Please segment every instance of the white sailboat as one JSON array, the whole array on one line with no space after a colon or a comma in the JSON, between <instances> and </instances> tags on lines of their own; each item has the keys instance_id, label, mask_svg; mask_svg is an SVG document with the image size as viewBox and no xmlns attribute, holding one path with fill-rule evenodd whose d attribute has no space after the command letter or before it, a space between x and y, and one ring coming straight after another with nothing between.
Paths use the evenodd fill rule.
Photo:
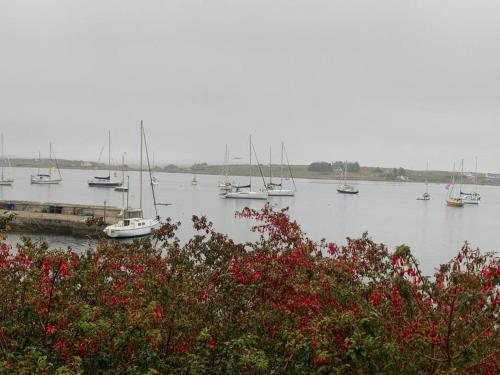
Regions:
<instances>
[{"instance_id":1,"label":"white sailboat","mask_svg":"<svg viewBox=\"0 0 500 375\"><path fill-rule=\"evenodd\" d=\"M475 187L475 191L471 193L460 191L460 195L462 199L464 204L479 204L481 200L481 196L478 191L477 178L477 158L476 156L475 170L475 174L473 175Z\"/></svg>"},{"instance_id":2,"label":"white sailboat","mask_svg":"<svg viewBox=\"0 0 500 375\"><path fill-rule=\"evenodd\" d=\"M194 175L193 176L191 183L194 187L195 186L198 184L197 177L198 176Z\"/></svg>"},{"instance_id":3,"label":"white sailboat","mask_svg":"<svg viewBox=\"0 0 500 375\"><path fill-rule=\"evenodd\" d=\"M104 233L111 238L127 238L144 236L149 235L159 226L159 217L151 218L144 218L143 211L143 145L145 144L145 140L143 122L141 121L140 131L141 129L140 162L140 209L130 209L128 203L128 191L127 194L127 207L124 208L123 213L123 219L115 224L107 226L104 230ZM150 183L152 177L150 173ZM152 189L154 189L153 185L151 183ZM151 172L150 167L149 172Z\"/></svg>"},{"instance_id":4,"label":"white sailboat","mask_svg":"<svg viewBox=\"0 0 500 375\"><path fill-rule=\"evenodd\" d=\"M4 156L4 138L2 133L1 135L1 169L0 186L11 186L14 182L15 181L11 178L6 178L4 173L5 163L6 165L6 160Z\"/></svg>"},{"instance_id":5,"label":"white sailboat","mask_svg":"<svg viewBox=\"0 0 500 375\"><path fill-rule=\"evenodd\" d=\"M118 187L122 185L122 181L116 181L111 179L111 138L110 131L108 131L108 176L96 176L91 180L88 181L88 187L98 187L111 188Z\"/></svg>"},{"instance_id":6,"label":"white sailboat","mask_svg":"<svg viewBox=\"0 0 500 375\"><path fill-rule=\"evenodd\" d=\"M280 180L280 184L273 183L272 178L272 161L271 148L270 151L270 164L269 162L270 176L269 182L267 188L269 196L295 196L295 184L289 163L287 154L286 157L287 163L292 180L294 185L294 189L284 189L283 187L284 173L283 169L284 165L284 156L285 150L283 141L281 144L281 149Z\"/></svg>"},{"instance_id":7,"label":"white sailboat","mask_svg":"<svg viewBox=\"0 0 500 375\"><path fill-rule=\"evenodd\" d=\"M225 198L236 199L268 199L268 194L267 190L261 191L252 191L252 147L253 149L252 141L250 135L249 148L250 146L249 159L249 184L245 186L232 186L232 190L223 195ZM264 179L262 175L263 181ZM265 180L264 185L265 187Z\"/></svg>"},{"instance_id":8,"label":"white sailboat","mask_svg":"<svg viewBox=\"0 0 500 375\"><path fill-rule=\"evenodd\" d=\"M428 163L427 161L426 172L426 177L425 182L426 190L422 195L422 196L417 197L417 200L427 201L431 199L428 189L428 179L427 181L428 173Z\"/></svg>"},{"instance_id":9,"label":"white sailboat","mask_svg":"<svg viewBox=\"0 0 500 375\"><path fill-rule=\"evenodd\" d=\"M455 196L454 193L455 184L456 180L455 171L455 164L453 168L453 173L451 181L447 186L448 190L448 194L447 205L451 207L463 207L464 205L462 198L459 196ZM462 171L463 169L463 159L462 161ZM462 180L460 184L462 187Z\"/></svg>"},{"instance_id":10,"label":"white sailboat","mask_svg":"<svg viewBox=\"0 0 500 375\"><path fill-rule=\"evenodd\" d=\"M338 187L337 190L338 193L347 194L358 194L359 190L352 185L348 184L347 181L347 166L348 164L346 160L344 168L344 180L343 184Z\"/></svg>"},{"instance_id":11,"label":"white sailboat","mask_svg":"<svg viewBox=\"0 0 500 375\"><path fill-rule=\"evenodd\" d=\"M229 179L229 154L228 147L226 144L225 148L224 165L222 172L222 177L219 181L218 185L219 189L223 192L227 192L231 190L232 189L232 185Z\"/></svg>"},{"instance_id":12,"label":"white sailboat","mask_svg":"<svg viewBox=\"0 0 500 375\"><path fill-rule=\"evenodd\" d=\"M62 181L62 177L59 169L57 165L57 160L52 158L52 146L49 142L49 159L51 162L54 161L54 165L49 165L48 172L47 174L40 173L40 167L36 175L31 175L30 182L31 180L31 184L58 184ZM53 170L57 171L59 177L54 177L52 173ZM39 163L41 163L40 154L39 156Z\"/></svg>"}]
</instances>

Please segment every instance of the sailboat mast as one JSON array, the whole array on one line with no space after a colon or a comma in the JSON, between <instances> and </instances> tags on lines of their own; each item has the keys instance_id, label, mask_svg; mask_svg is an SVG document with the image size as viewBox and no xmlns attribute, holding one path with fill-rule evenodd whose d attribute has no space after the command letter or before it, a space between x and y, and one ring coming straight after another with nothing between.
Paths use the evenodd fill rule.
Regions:
<instances>
[{"instance_id":1,"label":"sailboat mast","mask_svg":"<svg viewBox=\"0 0 500 375\"><path fill-rule=\"evenodd\" d=\"M347 184L347 160L345 161L344 172L344 185Z\"/></svg>"},{"instance_id":2,"label":"sailboat mast","mask_svg":"<svg viewBox=\"0 0 500 375\"><path fill-rule=\"evenodd\" d=\"M428 170L429 170L428 168L429 164L427 160L426 167L426 178L425 182L426 186L426 193L428 193Z\"/></svg>"},{"instance_id":3,"label":"sailboat mast","mask_svg":"<svg viewBox=\"0 0 500 375\"><path fill-rule=\"evenodd\" d=\"M252 138L250 134L249 139L249 183L250 189L251 191L252 175Z\"/></svg>"},{"instance_id":4,"label":"sailboat mast","mask_svg":"<svg viewBox=\"0 0 500 375\"><path fill-rule=\"evenodd\" d=\"M460 195L462 194L463 184L464 165L464 159L462 159L461 162L461 167L460 184Z\"/></svg>"},{"instance_id":5,"label":"sailboat mast","mask_svg":"<svg viewBox=\"0 0 500 375\"><path fill-rule=\"evenodd\" d=\"M4 180L4 141L3 134L1 134L1 164L2 162L1 169L1 180Z\"/></svg>"},{"instance_id":6,"label":"sailboat mast","mask_svg":"<svg viewBox=\"0 0 500 375\"><path fill-rule=\"evenodd\" d=\"M125 169L125 153L126 155L125 151L122 155L122 207L124 207L125 203L125 194L124 187Z\"/></svg>"},{"instance_id":7,"label":"sailboat mast","mask_svg":"<svg viewBox=\"0 0 500 375\"><path fill-rule=\"evenodd\" d=\"M284 143L282 140L281 145L281 150L280 167L280 188L283 189L283 161L284 147Z\"/></svg>"},{"instance_id":8,"label":"sailboat mast","mask_svg":"<svg viewBox=\"0 0 500 375\"><path fill-rule=\"evenodd\" d=\"M48 166L49 170L49 173L48 173L51 179L51 168L52 170L51 166L52 162L51 164L52 158L52 146L50 141L49 144L49 168Z\"/></svg>"},{"instance_id":9,"label":"sailboat mast","mask_svg":"<svg viewBox=\"0 0 500 375\"><path fill-rule=\"evenodd\" d=\"M108 130L108 175L111 180L111 139L110 130Z\"/></svg>"},{"instance_id":10,"label":"sailboat mast","mask_svg":"<svg viewBox=\"0 0 500 375\"><path fill-rule=\"evenodd\" d=\"M475 191L477 194L478 189L477 178L477 171L478 159L476 155L475 160L475 173L474 177L475 185Z\"/></svg>"},{"instance_id":11,"label":"sailboat mast","mask_svg":"<svg viewBox=\"0 0 500 375\"><path fill-rule=\"evenodd\" d=\"M140 153L140 208L142 212L143 204L143 122L141 119L140 131L141 129L141 135L140 140L141 138Z\"/></svg>"},{"instance_id":12,"label":"sailboat mast","mask_svg":"<svg viewBox=\"0 0 500 375\"><path fill-rule=\"evenodd\" d=\"M269 180L269 184L272 184L272 148L270 145L269 156L269 175L270 179Z\"/></svg>"},{"instance_id":13,"label":"sailboat mast","mask_svg":"<svg viewBox=\"0 0 500 375\"><path fill-rule=\"evenodd\" d=\"M38 176L40 174L40 170L41 158L41 153L40 151L38 152L39 156L38 165L37 172Z\"/></svg>"}]
</instances>

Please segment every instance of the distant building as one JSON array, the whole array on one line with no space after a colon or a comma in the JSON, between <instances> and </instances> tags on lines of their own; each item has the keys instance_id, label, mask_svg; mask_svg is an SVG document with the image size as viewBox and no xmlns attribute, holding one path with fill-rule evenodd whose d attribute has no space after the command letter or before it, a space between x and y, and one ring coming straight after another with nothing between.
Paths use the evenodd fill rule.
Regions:
<instances>
[{"instance_id":1,"label":"distant building","mask_svg":"<svg viewBox=\"0 0 500 375\"><path fill-rule=\"evenodd\" d=\"M485 176L486 179L490 181L494 181L499 182L500 180L500 174L488 173L486 173Z\"/></svg>"},{"instance_id":2,"label":"distant building","mask_svg":"<svg viewBox=\"0 0 500 375\"><path fill-rule=\"evenodd\" d=\"M81 162L81 167L92 167L92 163L86 161L82 161L84 162Z\"/></svg>"}]
</instances>

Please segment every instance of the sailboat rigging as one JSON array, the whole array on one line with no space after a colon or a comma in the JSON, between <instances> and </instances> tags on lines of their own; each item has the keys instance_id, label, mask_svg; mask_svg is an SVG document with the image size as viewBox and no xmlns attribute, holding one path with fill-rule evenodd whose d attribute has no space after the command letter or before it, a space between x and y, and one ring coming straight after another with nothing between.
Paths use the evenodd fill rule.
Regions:
<instances>
[{"instance_id":1,"label":"sailboat rigging","mask_svg":"<svg viewBox=\"0 0 500 375\"><path fill-rule=\"evenodd\" d=\"M226 192L231 190L232 189L232 185L230 181L229 180L229 156L228 146L226 144L225 148L224 165L222 171L223 178L220 180L218 186L221 191Z\"/></svg>"},{"instance_id":2,"label":"sailboat rigging","mask_svg":"<svg viewBox=\"0 0 500 375\"><path fill-rule=\"evenodd\" d=\"M2 133L1 135L1 171L0 186L9 186L13 184L14 180L11 178L6 178L4 172L6 162L6 158L4 156L4 138Z\"/></svg>"},{"instance_id":3,"label":"sailboat rigging","mask_svg":"<svg viewBox=\"0 0 500 375\"><path fill-rule=\"evenodd\" d=\"M108 133L108 176L96 176L91 180L88 181L88 187L104 187L111 188L118 187L123 185L123 181L115 181L111 180L111 135L109 130ZM101 151L102 154L102 148Z\"/></svg>"},{"instance_id":4,"label":"sailboat rigging","mask_svg":"<svg viewBox=\"0 0 500 375\"><path fill-rule=\"evenodd\" d=\"M108 237L115 238L125 238L145 236L151 234L159 224L159 218L157 212L156 201L154 189L154 185L151 183L152 176L151 171L151 167L147 150L147 145L143 123L141 120L140 130L141 134L140 135L141 142L140 149L140 182L139 205L139 209L130 209L127 198L127 207L124 207L123 212L123 219L115 224L107 226L104 230L104 232ZM150 185L152 189L153 202L156 216L153 218L144 218L143 211L143 147L145 148L148 166Z\"/></svg>"},{"instance_id":5,"label":"sailboat rigging","mask_svg":"<svg viewBox=\"0 0 500 375\"><path fill-rule=\"evenodd\" d=\"M430 196L428 188L428 161L426 167L426 172L425 185L426 189L424 193L420 196L416 199L418 200L426 201L430 200Z\"/></svg>"},{"instance_id":6,"label":"sailboat rigging","mask_svg":"<svg viewBox=\"0 0 500 375\"><path fill-rule=\"evenodd\" d=\"M268 194L267 190L261 191L252 191L252 151L255 152L252 141L252 138L250 134L249 141L249 184L245 186L233 186L233 190L228 192L222 196L226 198L237 199L268 199ZM265 182L256 153L255 154L256 160L259 168L264 185L264 187L266 186ZM241 190L243 189L249 189L247 190Z\"/></svg>"},{"instance_id":7,"label":"sailboat rigging","mask_svg":"<svg viewBox=\"0 0 500 375\"><path fill-rule=\"evenodd\" d=\"M277 184L272 181L272 154L270 148L270 154L269 169L270 173L269 178L269 183L267 184L267 188L269 196L294 196L296 189L290 165L288 160L288 156L286 154L286 159L291 178L295 189L283 189L284 171L284 163L285 149L284 142L281 142L281 151L280 174L280 182L281 183Z\"/></svg>"},{"instance_id":8,"label":"sailboat rigging","mask_svg":"<svg viewBox=\"0 0 500 375\"><path fill-rule=\"evenodd\" d=\"M347 167L348 163L346 160L344 167L343 184L338 187L337 190L338 193L347 194L358 194L359 190L352 185L348 184L347 183Z\"/></svg>"},{"instance_id":9,"label":"sailboat rigging","mask_svg":"<svg viewBox=\"0 0 500 375\"><path fill-rule=\"evenodd\" d=\"M451 181L448 185L448 194L447 205L451 207L463 207L464 204L462 198L459 196L454 196L455 183L456 181L455 165L454 163L453 172L453 173ZM461 180L460 187L460 191L462 186L462 182ZM462 172L463 170L463 159L462 161Z\"/></svg>"},{"instance_id":10,"label":"sailboat rigging","mask_svg":"<svg viewBox=\"0 0 500 375\"><path fill-rule=\"evenodd\" d=\"M38 173L35 175L31 175L30 180L32 184L58 184L62 181L62 177L57 162L57 158L52 159L53 152L51 143L49 143L49 156L50 164L49 162L48 172L45 174L40 173L40 166L41 160L39 154L39 162ZM53 170L56 170L58 174L58 177L54 177L52 173Z\"/></svg>"},{"instance_id":11,"label":"sailboat rigging","mask_svg":"<svg viewBox=\"0 0 500 375\"><path fill-rule=\"evenodd\" d=\"M460 196L462 199L464 204L479 204L481 200L481 196L478 191L477 176L477 158L476 156L475 165L475 172L472 176L475 185L475 189L472 193L460 191Z\"/></svg>"},{"instance_id":12,"label":"sailboat rigging","mask_svg":"<svg viewBox=\"0 0 500 375\"><path fill-rule=\"evenodd\" d=\"M122 192L128 192L128 185L129 184L125 185L125 156L126 154L125 151L122 155L122 176L121 185L114 188L115 191Z\"/></svg>"}]
</instances>

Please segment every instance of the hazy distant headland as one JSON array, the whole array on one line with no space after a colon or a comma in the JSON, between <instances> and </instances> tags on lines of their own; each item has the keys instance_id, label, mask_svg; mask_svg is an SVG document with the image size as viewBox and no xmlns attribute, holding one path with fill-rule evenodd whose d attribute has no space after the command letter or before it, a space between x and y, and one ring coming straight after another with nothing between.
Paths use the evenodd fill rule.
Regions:
<instances>
[{"instance_id":1,"label":"hazy distant headland","mask_svg":"<svg viewBox=\"0 0 500 375\"><path fill-rule=\"evenodd\" d=\"M414 182L445 183L449 182L453 172L433 170L429 171L405 169L401 167L393 168L360 166L358 162L348 162L347 169L347 179L352 180L377 181ZM327 180L343 180L343 162L336 162L314 162L308 165L293 165L283 167L284 178L290 178L290 170L294 178L318 179ZM190 166L172 164L156 166L154 170L158 172L216 175L221 175L224 168L224 165L210 165L206 163L197 163ZM62 159L57 161L57 166L62 169L108 170L107 164L80 160L72 160ZM464 173L463 184L473 183L475 177L478 184L487 185L500 185L500 175L479 173ZM10 165L14 167L37 168L47 168L54 163L49 159L28 159L16 158L10 160ZM231 176L249 176L249 166L245 164L230 164L228 168ZM267 180L271 174L275 179L281 177L281 166L273 163L271 173L268 165L260 166L263 175ZM125 171L139 170L139 165L125 165ZM259 166L253 165L252 170L252 176L260 176ZM117 171L122 170L123 165L112 165L112 170Z\"/></svg>"}]
</instances>

